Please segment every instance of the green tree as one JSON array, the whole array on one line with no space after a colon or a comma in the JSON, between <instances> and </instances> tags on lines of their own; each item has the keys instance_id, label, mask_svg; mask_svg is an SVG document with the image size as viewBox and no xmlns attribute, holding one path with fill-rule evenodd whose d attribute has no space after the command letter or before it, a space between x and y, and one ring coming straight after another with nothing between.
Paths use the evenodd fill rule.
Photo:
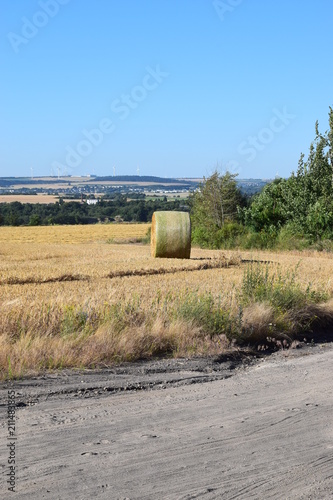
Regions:
<instances>
[{"instance_id":1,"label":"green tree","mask_svg":"<svg viewBox=\"0 0 333 500\"><path fill-rule=\"evenodd\" d=\"M253 198L250 208L244 208L242 212L242 218L245 225L258 232L270 230L272 227L279 228L285 223L287 219L285 203L285 185L287 181L283 179L277 179L269 184L267 184L259 194Z\"/></svg>"},{"instance_id":2,"label":"green tree","mask_svg":"<svg viewBox=\"0 0 333 500\"><path fill-rule=\"evenodd\" d=\"M238 208L244 205L245 201L239 189L235 180L238 174L231 174L229 171L222 175L216 170L211 176L203 181L199 186L197 190L192 196L190 200L193 241L202 245L207 246L219 247L222 243L227 227L225 226L229 225L227 233L230 233L230 224L237 220Z\"/></svg>"},{"instance_id":3,"label":"green tree","mask_svg":"<svg viewBox=\"0 0 333 500\"><path fill-rule=\"evenodd\" d=\"M301 155L296 173L292 173L291 177L286 180L275 181L267 186L263 190L253 201L249 209L245 209L242 214L244 223L256 231L278 230L284 226L293 231L303 235L311 241L315 241L325 238L332 238L333 234L333 111L330 106L329 113L329 130L321 135L317 121L315 125L315 139L310 146L308 158L304 162L304 154Z\"/></svg>"},{"instance_id":4,"label":"green tree","mask_svg":"<svg viewBox=\"0 0 333 500\"><path fill-rule=\"evenodd\" d=\"M29 226L36 226L41 225L41 219L39 215L37 214L35 214L31 216L29 220Z\"/></svg>"}]
</instances>

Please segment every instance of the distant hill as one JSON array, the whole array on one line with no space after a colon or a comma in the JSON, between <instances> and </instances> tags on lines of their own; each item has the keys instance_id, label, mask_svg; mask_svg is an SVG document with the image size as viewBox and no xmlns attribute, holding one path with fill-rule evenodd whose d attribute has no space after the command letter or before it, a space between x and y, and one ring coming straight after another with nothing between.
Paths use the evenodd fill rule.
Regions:
<instances>
[{"instance_id":1,"label":"distant hill","mask_svg":"<svg viewBox=\"0 0 333 500\"><path fill-rule=\"evenodd\" d=\"M55 184L64 182L64 179L59 179L55 177L53 178L48 177L46 178L41 177L32 179L33 178L25 177L0 177L0 187L2 186L3 187L14 186L18 184L23 185L28 185L26 184L32 185L45 184L47 178L47 182L53 183ZM66 180L68 182L67 177Z\"/></svg>"},{"instance_id":2,"label":"distant hill","mask_svg":"<svg viewBox=\"0 0 333 500\"><path fill-rule=\"evenodd\" d=\"M236 179L237 184L239 188L242 192L248 196L251 196L261 191L265 185L273 181L269 180L257 179L253 179L249 178L251 179Z\"/></svg>"},{"instance_id":3,"label":"distant hill","mask_svg":"<svg viewBox=\"0 0 333 500\"><path fill-rule=\"evenodd\" d=\"M69 185L68 189L84 189L84 185L89 192L94 189L94 185L100 185L104 182L108 185L110 189L119 187L119 184L124 183L123 189L131 189L135 187L156 190L169 190L174 189L179 190L183 189L193 191L204 179L184 178L169 178L154 176L124 175L112 176L97 176L77 177L67 176L59 178L54 176L52 177L38 177L34 178L24 177L0 177L0 188L5 189L10 187L15 190L17 185L20 185L19 190L24 193L32 189L36 191L41 190L40 186L47 184L49 189L58 189L57 185L62 184ZM244 194L251 196L261 191L264 186L272 180L266 179L236 179L237 185ZM62 186L62 190L67 189Z\"/></svg>"},{"instance_id":4,"label":"distant hill","mask_svg":"<svg viewBox=\"0 0 333 500\"><path fill-rule=\"evenodd\" d=\"M129 182L138 183L138 182L163 184L167 183L187 185L192 185L197 183L186 179L182 180L177 179L173 178L168 178L152 176L127 175L122 175L120 176L101 176L103 177L98 176L92 177L87 181L92 183L97 181L114 182Z\"/></svg>"}]
</instances>

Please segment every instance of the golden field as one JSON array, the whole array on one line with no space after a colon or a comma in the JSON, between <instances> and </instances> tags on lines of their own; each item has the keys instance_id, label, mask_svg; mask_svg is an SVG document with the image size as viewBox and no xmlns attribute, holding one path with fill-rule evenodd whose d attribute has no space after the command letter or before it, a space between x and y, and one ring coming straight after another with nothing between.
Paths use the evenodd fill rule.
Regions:
<instances>
[{"instance_id":1,"label":"golden field","mask_svg":"<svg viewBox=\"0 0 333 500\"><path fill-rule=\"evenodd\" d=\"M44 204L55 203L60 200L58 196L48 195L26 195L14 194L12 195L0 195L0 203L10 203L14 202L27 203L38 204L36 203Z\"/></svg>"},{"instance_id":2,"label":"golden field","mask_svg":"<svg viewBox=\"0 0 333 500\"><path fill-rule=\"evenodd\" d=\"M121 224L102 224L90 225L58 226L7 227L0 227L0 251L6 248L3 244L16 243L20 244L29 243L35 243L48 244L52 243L59 244L95 243L100 241L105 242L110 239L124 241L134 238L143 238L151 224L131 224L123 223Z\"/></svg>"},{"instance_id":3,"label":"golden field","mask_svg":"<svg viewBox=\"0 0 333 500\"><path fill-rule=\"evenodd\" d=\"M209 335L179 308L184 302L190 308L193 296L210 297L237 316L240 288L248 260L260 261L272 272L291 273L297 268L296 278L303 288L309 286L333 296L333 260L330 254L314 252L239 252L204 250L193 247L190 260L150 258L150 245L126 242L144 237L149 224L110 224L106 225L0 228L0 366L2 378L64 367L89 367L164 354L177 356L220 352L228 346L224 337Z\"/></svg>"}]
</instances>

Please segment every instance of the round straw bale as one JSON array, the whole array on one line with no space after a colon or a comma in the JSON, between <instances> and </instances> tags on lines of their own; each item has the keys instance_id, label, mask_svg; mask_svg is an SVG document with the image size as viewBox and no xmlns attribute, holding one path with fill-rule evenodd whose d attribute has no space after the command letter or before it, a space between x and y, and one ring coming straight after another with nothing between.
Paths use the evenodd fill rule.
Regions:
<instances>
[{"instance_id":1,"label":"round straw bale","mask_svg":"<svg viewBox=\"0 0 333 500\"><path fill-rule=\"evenodd\" d=\"M151 232L151 257L176 258L186 259L190 258L191 246L191 230L190 217L188 212L170 211L158 211L153 213Z\"/></svg>"}]
</instances>

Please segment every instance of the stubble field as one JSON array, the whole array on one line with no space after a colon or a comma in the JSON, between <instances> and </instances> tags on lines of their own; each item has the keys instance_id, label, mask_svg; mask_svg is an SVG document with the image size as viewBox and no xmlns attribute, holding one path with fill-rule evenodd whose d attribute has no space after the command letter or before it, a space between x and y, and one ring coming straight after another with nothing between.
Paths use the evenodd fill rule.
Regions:
<instances>
[{"instance_id":1,"label":"stubble field","mask_svg":"<svg viewBox=\"0 0 333 500\"><path fill-rule=\"evenodd\" d=\"M125 360L129 361L157 356L185 356L220 353L229 348L237 320L249 329L255 326L272 329L272 307L265 300L244 310L242 304L245 276L253 261L270 276L278 276L279 286L283 288L284 277L300 290L311 290L329 299L333 292L332 280L333 262L330 254L307 252L302 253L244 252L213 251L193 248L189 260L150 258L150 245L127 242L136 241L145 235L149 225L120 224L114 225L0 228L0 366L2 378L10 378L57 368L106 366Z\"/></svg>"},{"instance_id":2,"label":"stubble field","mask_svg":"<svg viewBox=\"0 0 333 500\"><path fill-rule=\"evenodd\" d=\"M31 203L35 204L37 203L44 204L55 203L60 200L58 196L48 195L26 195L14 194L12 195L0 195L0 203L11 203L15 202L26 203Z\"/></svg>"}]
</instances>

